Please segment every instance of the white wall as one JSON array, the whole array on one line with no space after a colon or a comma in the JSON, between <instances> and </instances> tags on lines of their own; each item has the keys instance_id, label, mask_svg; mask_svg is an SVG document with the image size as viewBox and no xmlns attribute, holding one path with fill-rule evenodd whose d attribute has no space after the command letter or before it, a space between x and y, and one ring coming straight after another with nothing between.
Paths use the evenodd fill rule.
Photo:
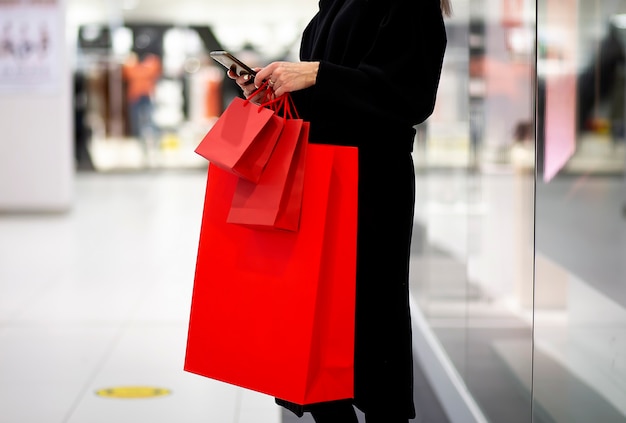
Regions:
<instances>
[{"instance_id":1,"label":"white wall","mask_svg":"<svg viewBox=\"0 0 626 423\"><path fill-rule=\"evenodd\" d=\"M53 43L58 42L54 57L55 76L50 84L42 89L41 87L16 86L12 88L5 85L0 92L0 212L24 211L33 212L53 212L66 211L71 207L74 175L72 119L72 97L71 73L68 63L67 44L65 36L65 0L58 0L62 12L57 14L58 18L57 35L50 37Z\"/></svg>"}]
</instances>

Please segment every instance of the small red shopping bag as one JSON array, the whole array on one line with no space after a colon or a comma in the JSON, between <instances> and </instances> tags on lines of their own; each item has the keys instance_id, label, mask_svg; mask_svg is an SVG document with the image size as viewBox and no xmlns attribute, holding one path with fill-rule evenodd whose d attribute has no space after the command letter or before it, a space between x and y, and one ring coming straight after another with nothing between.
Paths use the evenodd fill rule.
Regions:
<instances>
[{"instance_id":1,"label":"small red shopping bag","mask_svg":"<svg viewBox=\"0 0 626 423\"><path fill-rule=\"evenodd\" d=\"M238 180L227 222L236 223L258 228L289 230L293 231L298 230L303 191L306 148L308 143L309 123L298 118L291 105L288 93L283 100L283 106L279 107L279 111L284 113L285 117L284 126L275 148L258 182L254 183L243 179Z\"/></svg>"},{"instance_id":2,"label":"small red shopping bag","mask_svg":"<svg viewBox=\"0 0 626 423\"><path fill-rule=\"evenodd\" d=\"M295 232L258 230L225 222L237 184L237 177L215 166L210 166L203 215L191 309L185 365L187 371L277 397L298 404L307 404L353 397L353 374L356 249L357 177L357 153L356 148L310 144L306 156L306 170L299 230Z\"/></svg>"},{"instance_id":3,"label":"small red shopping bag","mask_svg":"<svg viewBox=\"0 0 626 423\"><path fill-rule=\"evenodd\" d=\"M235 98L208 132L194 151L221 168L230 171L247 180L257 182L274 148L283 127L283 119L276 114L274 110L264 105L257 105L240 98Z\"/></svg>"}]
</instances>

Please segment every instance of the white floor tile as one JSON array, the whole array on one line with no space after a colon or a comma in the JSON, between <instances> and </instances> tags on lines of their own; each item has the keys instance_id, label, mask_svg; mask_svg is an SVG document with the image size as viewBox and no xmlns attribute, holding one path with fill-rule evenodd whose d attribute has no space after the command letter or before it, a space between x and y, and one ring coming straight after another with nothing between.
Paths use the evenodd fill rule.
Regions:
<instances>
[{"instance_id":1,"label":"white floor tile","mask_svg":"<svg viewBox=\"0 0 626 423\"><path fill-rule=\"evenodd\" d=\"M263 423L279 423L280 416L272 398L255 396L239 388L183 371L187 329L206 174L200 171L196 173L155 173L118 175L79 174L76 183L76 203L72 212L64 215L0 216L0 423L18 423L202 422L237 423L246 414L255 413ZM95 395L99 389L140 385L172 390L170 395L149 399L112 399Z\"/></svg>"},{"instance_id":2,"label":"white floor tile","mask_svg":"<svg viewBox=\"0 0 626 423\"><path fill-rule=\"evenodd\" d=\"M236 422L237 423L279 422L281 421L281 409L275 402L273 397L263 394L248 390L242 390L240 393L240 404Z\"/></svg>"},{"instance_id":3,"label":"white floor tile","mask_svg":"<svg viewBox=\"0 0 626 423\"><path fill-rule=\"evenodd\" d=\"M34 382L25 386L17 386L2 380L0 384L0 423L65 423L67 415L71 409L76 397L76 392L59 383L43 382Z\"/></svg>"},{"instance_id":4,"label":"white floor tile","mask_svg":"<svg viewBox=\"0 0 626 423\"><path fill-rule=\"evenodd\" d=\"M186 324L147 323L134 324L126 329L107 361L93 380L69 422L125 422L148 421L157 423L174 421L197 422L213 421L220 422L233 422L238 408L237 397L239 389L232 386L187 373L183 371L186 337ZM150 399L115 399L99 397L95 394L98 390L126 386L146 386L171 390L171 395Z\"/></svg>"},{"instance_id":5,"label":"white floor tile","mask_svg":"<svg viewBox=\"0 0 626 423\"><path fill-rule=\"evenodd\" d=\"M82 395L83 390L102 362L119 332L118 328L79 326L58 326L41 324L37 327L14 325L0 329L0 422L38 423L43 421L53 423L62 422L75 403Z\"/></svg>"}]
</instances>

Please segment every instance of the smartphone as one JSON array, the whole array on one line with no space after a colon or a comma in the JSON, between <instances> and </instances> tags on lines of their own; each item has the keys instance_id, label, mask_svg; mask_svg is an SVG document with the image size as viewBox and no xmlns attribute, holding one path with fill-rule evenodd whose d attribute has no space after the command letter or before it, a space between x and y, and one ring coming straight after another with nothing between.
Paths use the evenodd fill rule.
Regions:
<instances>
[{"instance_id":1,"label":"smartphone","mask_svg":"<svg viewBox=\"0 0 626 423\"><path fill-rule=\"evenodd\" d=\"M225 51L211 51L209 56L222 65L227 69L232 70L236 75L241 76L245 74L256 76L256 72L250 67L241 61L231 54Z\"/></svg>"}]
</instances>

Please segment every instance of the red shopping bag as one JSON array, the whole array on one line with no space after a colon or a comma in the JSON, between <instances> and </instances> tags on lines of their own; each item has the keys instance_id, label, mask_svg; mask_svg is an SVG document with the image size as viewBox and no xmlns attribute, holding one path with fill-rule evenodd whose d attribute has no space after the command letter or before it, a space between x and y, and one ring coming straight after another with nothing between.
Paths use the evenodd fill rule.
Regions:
<instances>
[{"instance_id":1,"label":"red shopping bag","mask_svg":"<svg viewBox=\"0 0 626 423\"><path fill-rule=\"evenodd\" d=\"M298 230L303 192L305 157L308 142L309 124L299 119L286 119L280 136L274 151L258 182L254 183L243 179L239 179L234 195L227 221L231 223L243 224L261 229L266 228L294 231Z\"/></svg>"},{"instance_id":2,"label":"red shopping bag","mask_svg":"<svg viewBox=\"0 0 626 423\"><path fill-rule=\"evenodd\" d=\"M299 231L295 232L258 230L226 222L237 181L237 177L215 166L210 166L201 229L184 367L187 371L301 404L353 398L354 313L355 299L357 191L357 153L356 148L310 144L306 156L306 169Z\"/></svg>"},{"instance_id":3,"label":"red shopping bag","mask_svg":"<svg viewBox=\"0 0 626 423\"><path fill-rule=\"evenodd\" d=\"M276 114L274 110L237 97L230 104L196 148L197 153L216 165L232 172L245 179L257 182L274 148L283 125L283 119Z\"/></svg>"}]
</instances>

